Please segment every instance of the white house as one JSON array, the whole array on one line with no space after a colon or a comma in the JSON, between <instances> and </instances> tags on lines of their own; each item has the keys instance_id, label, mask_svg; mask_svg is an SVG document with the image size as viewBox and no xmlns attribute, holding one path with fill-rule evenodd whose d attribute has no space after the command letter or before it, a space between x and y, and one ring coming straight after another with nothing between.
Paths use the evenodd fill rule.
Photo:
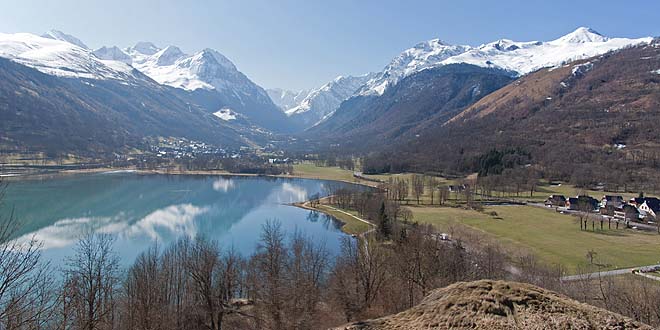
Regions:
<instances>
[{"instance_id":1,"label":"white house","mask_svg":"<svg viewBox=\"0 0 660 330\"><path fill-rule=\"evenodd\" d=\"M639 207L640 212L646 213L646 214L655 218L659 213L660 215L660 199L656 198L645 198L645 201Z\"/></svg>"}]
</instances>

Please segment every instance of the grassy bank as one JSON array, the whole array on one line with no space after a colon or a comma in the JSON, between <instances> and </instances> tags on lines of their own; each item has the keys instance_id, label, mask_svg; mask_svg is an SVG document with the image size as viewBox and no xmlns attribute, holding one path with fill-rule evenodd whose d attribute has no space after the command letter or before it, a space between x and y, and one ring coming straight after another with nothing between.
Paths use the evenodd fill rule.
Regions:
<instances>
[{"instance_id":1,"label":"grassy bank","mask_svg":"<svg viewBox=\"0 0 660 330\"><path fill-rule=\"evenodd\" d=\"M621 229L607 229L607 222L603 231L581 231L574 217L539 208L527 206L494 206L486 209L484 213L456 208L411 207L415 221L432 224L444 232L454 225L464 225L493 237L511 249L525 249L533 253L546 262L563 265L570 272L575 272L578 266L587 262L586 254L592 251L596 253L596 259L609 269L613 269L655 264L660 262L660 235ZM492 211L496 212L497 216L487 215ZM599 222L595 225L599 229Z\"/></svg>"},{"instance_id":2,"label":"grassy bank","mask_svg":"<svg viewBox=\"0 0 660 330\"><path fill-rule=\"evenodd\" d=\"M323 213L333 217L342 223L341 229L344 233L352 235L359 235L364 233L371 229L370 225L358 219L358 215L354 212L350 211L346 211L342 212L332 207L322 204L315 207L310 206L309 202L305 202L303 203L295 203L292 205L302 208Z\"/></svg>"}]
</instances>

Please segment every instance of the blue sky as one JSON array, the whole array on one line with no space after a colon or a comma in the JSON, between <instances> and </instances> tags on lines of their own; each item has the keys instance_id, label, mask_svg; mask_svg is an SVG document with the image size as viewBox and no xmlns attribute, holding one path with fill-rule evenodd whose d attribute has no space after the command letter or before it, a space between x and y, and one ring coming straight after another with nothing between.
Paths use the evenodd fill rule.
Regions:
<instances>
[{"instance_id":1,"label":"blue sky","mask_svg":"<svg viewBox=\"0 0 660 330\"><path fill-rule=\"evenodd\" d=\"M518 40L550 40L572 31L579 26L588 26L607 36L635 37L660 35L660 0L611 1L607 0L502 1L360 0L238 0L234 1L188 0L114 0L110 1L78 0L0 0L0 33L26 32L39 33L54 28L76 36L94 48L104 45L128 46L142 40L152 41L162 47L173 43L188 53L206 47L215 48L227 56L247 75L262 86L295 89L316 87L341 74L358 74L380 70L398 53L420 41L437 38L453 43L476 45L502 38Z\"/></svg>"}]
</instances>

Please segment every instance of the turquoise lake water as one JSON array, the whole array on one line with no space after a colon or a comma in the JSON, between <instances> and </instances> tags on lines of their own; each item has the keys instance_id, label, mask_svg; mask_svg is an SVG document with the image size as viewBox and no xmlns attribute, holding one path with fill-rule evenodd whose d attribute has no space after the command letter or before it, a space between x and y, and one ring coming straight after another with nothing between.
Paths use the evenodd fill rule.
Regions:
<instances>
[{"instance_id":1,"label":"turquoise lake water","mask_svg":"<svg viewBox=\"0 0 660 330\"><path fill-rule=\"evenodd\" d=\"M43 257L55 265L61 265L72 252L74 245L83 234L92 231L112 234L116 239L115 248L124 265L130 264L138 254L156 242L161 246L166 246L181 237L201 235L216 240L224 247L232 247L247 256L255 250L264 223L270 219L277 219L288 233L298 230L326 245L330 251L336 252L343 236L338 222L327 216L287 205L293 202L303 201L315 193L326 194L327 181L317 180L260 177L160 175L143 175L131 173L105 173L85 175L56 177L42 180L13 181L9 184L0 212L3 220L13 208L14 215L22 224L21 230L16 236L20 241L34 237L43 243Z\"/></svg>"}]
</instances>

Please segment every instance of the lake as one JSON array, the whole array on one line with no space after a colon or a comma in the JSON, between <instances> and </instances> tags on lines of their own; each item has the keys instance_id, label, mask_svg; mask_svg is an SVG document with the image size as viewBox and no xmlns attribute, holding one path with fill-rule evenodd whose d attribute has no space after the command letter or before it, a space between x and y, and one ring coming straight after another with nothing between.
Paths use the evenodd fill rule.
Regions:
<instances>
[{"instance_id":1,"label":"lake","mask_svg":"<svg viewBox=\"0 0 660 330\"><path fill-rule=\"evenodd\" d=\"M44 258L55 265L61 265L81 236L88 231L111 234L116 238L115 249L125 266L130 264L138 254L156 242L161 246L165 246L181 237L201 235L216 240L224 247L233 247L246 256L254 251L259 239L262 225L270 219L277 219L288 233L298 230L326 245L330 251L338 252L341 237L345 236L340 230L340 224L333 218L286 204L303 201L315 193L325 194L329 181L302 179L259 177L183 175L144 175L133 173L104 173L75 176L61 176L43 180L27 180L10 182L0 211L4 220L13 207L15 217L23 224L16 238L23 241L35 236L42 243ZM333 181L332 185L351 185Z\"/></svg>"}]
</instances>

